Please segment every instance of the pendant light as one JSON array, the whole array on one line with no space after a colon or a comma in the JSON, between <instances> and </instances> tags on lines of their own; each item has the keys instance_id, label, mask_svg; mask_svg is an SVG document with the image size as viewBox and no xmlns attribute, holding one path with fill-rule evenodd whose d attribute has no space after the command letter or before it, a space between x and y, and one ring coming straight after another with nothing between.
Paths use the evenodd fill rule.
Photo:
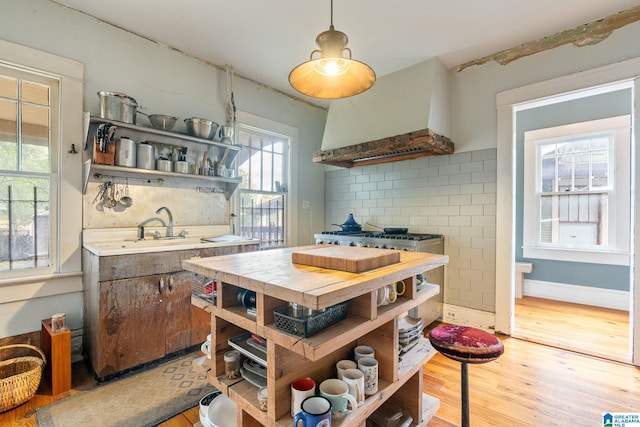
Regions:
<instances>
[{"instance_id":1,"label":"pendant light","mask_svg":"<svg viewBox=\"0 0 640 427\"><path fill-rule=\"evenodd\" d=\"M329 30L321 33L316 37L316 42L320 49L311 52L310 60L301 64L292 70L289 75L289 81L292 87L301 93L315 98L332 99L349 97L364 92L372 86L376 79L375 72L366 64L351 58L351 50L346 47L348 40L346 33L335 30L333 24L333 0L331 0L331 22ZM319 53L319 58L313 59L315 53ZM345 52L349 54L345 58Z\"/></svg>"}]
</instances>

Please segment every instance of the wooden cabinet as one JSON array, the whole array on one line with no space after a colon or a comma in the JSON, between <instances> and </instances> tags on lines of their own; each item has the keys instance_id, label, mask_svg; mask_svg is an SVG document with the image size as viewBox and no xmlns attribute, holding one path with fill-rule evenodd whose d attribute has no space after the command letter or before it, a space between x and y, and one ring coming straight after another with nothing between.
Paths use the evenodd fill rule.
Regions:
<instances>
[{"instance_id":1,"label":"wooden cabinet","mask_svg":"<svg viewBox=\"0 0 640 427\"><path fill-rule=\"evenodd\" d=\"M422 394L422 367L435 353L428 340L422 337L415 346L400 357L398 322L409 310L439 293L439 286L426 285L418 289L414 276L448 263L448 256L403 251L399 263L358 274L301 265L291 263L292 251L314 250L317 246L282 249L220 257L184 261L184 269L218 280L217 304L212 307L212 337L214 353L210 363L204 356L195 362L208 377L209 381L237 402L237 425L290 426L290 382L299 377L312 377L318 385L324 379L335 377L335 363L339 360L353 357L352 351L358 345L369 345L374 348L379 365L379 391L368 397L363 405L344 418L331 423L337 426L364 426L368 417L386 401L390 399L401 405L414 419L413 425L422 425L426 422L423 401L430 399ZM223 354L230 349L228 339L244 332L254 333L267 339L267 385L269 398L267 413L259 410L255 386L244 380L227 380L224 375ZM349 302L347 318L311 337L303 338L275 328L274 309L294 302L316 310L320 310L345 301ZM377 289L399 280L405 280L406 292L393 304L376 307ZM256 292L256 317L249 316L244 308L238 304L236 296L243 288ZM192 297L192 304L203 306L204 302Z\"/></svg>"},{"instance_id":2,"label":"wooden cabinet","mask_svg":"<svg viewBox=\"0 0 640 427\"><path fill-rule=\"evenodd\" d=\"M210 332L211 317L208 312L191 304L191 273L183 271L180 264L182 260L202 256L211 256L256 250L258 245L237 245L227 247L103 257L84 251L84 295L85 327L84 345L96 377L104 378L201 343Z\"/></svg>"}]
</instances>

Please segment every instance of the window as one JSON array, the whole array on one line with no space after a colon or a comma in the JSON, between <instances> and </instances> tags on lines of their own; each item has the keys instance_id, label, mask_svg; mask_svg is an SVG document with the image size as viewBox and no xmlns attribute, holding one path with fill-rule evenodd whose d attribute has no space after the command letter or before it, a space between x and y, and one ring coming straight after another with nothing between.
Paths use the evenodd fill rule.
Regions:
<instances>
[{"instance_id":1,"label":"window","mask_svg":"<svg viewBox=\"0 0 640 427\"><path fill-rule=\"evenodd\" d=\"M609 264L628 264L629 241L630 195L630 116L619 117L525 132L525 190L523 255L528 258L537 258L573 261L580 255L580 261ZM592 258L584 259L591 252Z\"/></svg>"},{"instance_id":2,"label":"window","mask_svg":"<svg viewBox=\"0 0 640 427\"><path fill-rule=\"evenodd\" d=\"M246 237L260 239L262 249L281 247L286 246L286 194L288 178L288 164L289 142L288 137L245 125L240 125L238 135L238 142L244 147L237 158L238 175L243 178L239 193L240 229L240 234Z\"/></svg>"},{"instance_id":3,"label":"window","mask_svg":"<svg viewBox=\"0 0 640 427\"><path fill-rule=\"evenodd\" d=\"M55 167L57 163L51 141L57 137L58 109L57 103L59 83L57 79L6 66L0 66L0 274L9 271L28 269L48 270L53 265L51 248L55 241L50 214L52 210L51 195L56 193Z\"/></svg>"}]
</instances>

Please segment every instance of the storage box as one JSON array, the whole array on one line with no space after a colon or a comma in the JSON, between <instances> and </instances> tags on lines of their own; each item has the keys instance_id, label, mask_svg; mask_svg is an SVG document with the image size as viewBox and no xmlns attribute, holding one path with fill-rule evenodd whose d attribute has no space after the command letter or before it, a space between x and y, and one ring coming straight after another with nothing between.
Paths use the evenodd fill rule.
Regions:
<instances>
[{"instance_id":1,"label":"storage box","mask_svg":"<svg viewBox=\"0 0 640 427\"><path fill-rule=\"evenodd\" d=\"M291 311L291 307L287 306L281 307L274 310L275 324L277 328L289 333L306 338L314 335L334 324L346 318L348 305L348 302L344 302L329 307L315 315L308 317L293 317Z\"/></svg>"},{"instance_id":2,"label":"storage box","mask_svg":"<svg viewBox=\"0 0 640 427\"><path fill-rule=\"evenodd\" d=\"M195 273L191 273L192 291L192 295L196 297L214 305L216 304L217 286L217 282L213 279L208 278L204 276Z\"/></svg>"}]
</instances>

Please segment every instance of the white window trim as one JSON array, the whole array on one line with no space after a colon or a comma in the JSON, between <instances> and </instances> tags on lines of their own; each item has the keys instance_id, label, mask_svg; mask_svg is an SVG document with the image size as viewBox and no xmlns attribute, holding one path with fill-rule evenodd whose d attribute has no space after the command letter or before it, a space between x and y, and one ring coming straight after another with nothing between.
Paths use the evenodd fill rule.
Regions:
<instances>
[{"instance_id":1,"label":"white window trim","mask_svg":"<svg viewBox=\"0 0 640 427\"><path fill-rule=\"evenodd\" d=\"M297 203L293 203L292 199L298 192L298 185L296 177L298 176L298 167L297 162L291 159L298 159L298 129L291 126L245 112L239 111L236 114L236 127L241 124L275 133L289 138L290 143L289 147L287 171L288 171L288 181L286 185L287 192L285 212L285 225L286 229L285 236L285 246L288 247L297 245L298 239L298 228L297 220L298 216L297 207ZM236 191L232 200L232 213L239 207L239 191ZM236 229L239 229L239 224L236 222ZM237 127L234 132L238 133Z\"/></svg>"},{"instance_id":2,"label":"white window trim","mask_svg":"<svg viewBox=\"0 0 640 427\"><path fill-rule=\"evenodd\" d=\"M56 260L52 274L27 276L23 274L19 277L10 277L0 280L0 287L8 286L6 293L0 290L0 303L17 300L15 296L10 294L11 285L29 282L43 286L53 285L60 290L48 289L46 294L67 293L71 290L82 291L81 272L82 193L82 159L83 137L82 133L83 87L83 64L45 52L0 40L0 63L9 66L29 70L59 79L60 117L58 125L59 133L59 151L57 165L52 165L52 171L58 171L57 177L52 174L52 179L58 179L58 193L50 195L57 200L56 210L51 212L52 227L58 227L52 232L58 235L57 244L50 249ZM71 277L77 278L71 287L66 282ZM76 154L69 153L72 144L76 145ZM40 289L35 295L32 291L32 296L40 296Z\"/></svg>"},{"instance_id":3,"label":"white window trim","mask_svg":"<svg viewBox=\"0 0 640 427\"><path fill-rule=\"evenodd\" d=\"M545 259L613 265L630 265L630 231L629 227L630 203L630 173L631 143L630 136L631 116L622 116L536 130L525 132L523 250L524 258ZM610 229L615 230L610 236L610 247L602 250L578 248L562 248L537 245L540 221L537 195L540 171L536 164L538 157L538 141L615 129L616 131L614 153L614 173L612 177L614 183L609 206Z\"/></svg>"}]
</instances>

